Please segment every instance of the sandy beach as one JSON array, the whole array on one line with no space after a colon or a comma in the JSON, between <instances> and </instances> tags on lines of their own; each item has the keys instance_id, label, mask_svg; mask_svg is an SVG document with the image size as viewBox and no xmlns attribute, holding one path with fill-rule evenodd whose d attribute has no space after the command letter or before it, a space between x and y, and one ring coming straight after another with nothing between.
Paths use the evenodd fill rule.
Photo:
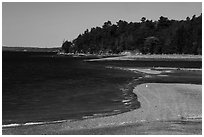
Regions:
<instances>
[{"instance_id":1,"label":"sandy beach","mask_svg":"<svg viewBox=\"0 0 204 137\"><path fill-rule=\"evenodd\" d=\"M112 116L81 120L81 121L66 122L53 124L41 125L25 126L13 128L3 128L2 133L5 134L202 134L202 86L193 84L171 84L149 83L139 85L135 88L133 92L137 95L139 100L141 104L141 108L128 112Z\"/></svg>"}]
</instances>

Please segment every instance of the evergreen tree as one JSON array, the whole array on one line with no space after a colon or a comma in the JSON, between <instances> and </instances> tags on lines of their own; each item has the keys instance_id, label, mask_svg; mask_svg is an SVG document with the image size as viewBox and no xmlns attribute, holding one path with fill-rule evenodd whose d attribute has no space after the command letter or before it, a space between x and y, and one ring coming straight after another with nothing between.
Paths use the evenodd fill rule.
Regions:
<instances>
[{"instance_id":1,"label":"evergreen tree","mask_svg":"<svg viewBox=\"0 0 204 137\"><path fill-rule=\"evenodd\" d=\"M109 21L105 22L102 27L91 28L91 30L86 30L75 39L74 38L73 43L66 41L62 44L62 48L65 52L69 52L96 53L102 53L106 52L113 53L119 53L126 50L135 50L139 51L143 53L158 54L163 54L161 53L170 54L176 53L183 54L202 54L202 14L197 17L194 15L191 20L188 16L185 20L178 21L174 20L170 20L166 17L161 16L158 21L149 20L144 17L141 18L141 22L131 22L129 23L125 21L121 20L113 24Z\"/></svg>"}]
</instances>

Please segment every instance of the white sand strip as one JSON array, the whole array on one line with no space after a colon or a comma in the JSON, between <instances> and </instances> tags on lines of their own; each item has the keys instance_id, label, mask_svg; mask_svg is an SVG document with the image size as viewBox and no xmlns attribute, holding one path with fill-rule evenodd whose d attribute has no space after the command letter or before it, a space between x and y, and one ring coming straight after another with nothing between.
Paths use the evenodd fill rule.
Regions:
<instances>
[{"instance_id":1,"label":"white sand strip","mask_svg":"<svg viewBox=\"0 0 204 137\"><path fill-rule=\"evenodd\" d=\"M149 67L150 68L145 67L147 68L134 68L118 67L113 67L109 66L105 68L109 68L113 69L111 68L117 69L124 70L128 71L139 72L147 74L160 74L164 72L165 73L170 73L174 70L178 70L178 68L161 67L154 67L153 69ZM202 71L202 69L196 68L179 68L180 70L187 71Z\"/></svg>"},{"instance_id":2,"label":"white sand strip","mask_svg":"<svg viewBox=\"0 0 204 137\"><path fill-rule=\"evenodd\" d=\"M167 55L129 55L116 57L112 57L97 59L90 59L85 61L101 61L116 60L137 60L146 59L144 60L148 59L155 60L156 58L156 60L160 59L165 60L165 59L178 60L183 60L202 61L202 55L182 55L174 54L171 54Z\"/></svg>"},{"instance_id":3,"label":"white sand strip","mask_svg":"<svg viewBox=\"0 0 204 137\"><path fill-rule=\"evenodd\" d=\"M105 68L117 69L129 71L138 72L149 74L159 74L163 72L163 70L153 70L149 68L133 68L119 67L114 67L108 66Z\"/></svg>"}]
</instances>

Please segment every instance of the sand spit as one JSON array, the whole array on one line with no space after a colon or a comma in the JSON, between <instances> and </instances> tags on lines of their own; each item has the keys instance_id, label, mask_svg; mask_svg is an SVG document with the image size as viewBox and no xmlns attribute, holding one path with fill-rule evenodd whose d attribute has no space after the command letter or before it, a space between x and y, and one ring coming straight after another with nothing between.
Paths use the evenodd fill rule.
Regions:
<instances>
[{"instance_id":1,"label":"sand spit","mask_svg":"<svg viewBox=\"0 0 204 137\"><path fill-rule=\"evenodd\" d=\"M202 61L202 55L181 55L175 54L172 54L168 55L128 55L116 57L111 57L98 59L94 59L86 60L87 61L105 61L120 60L172 60L170 61L174 60L193 61Z\"/></svg>"},{"instance_id":2,"label":"sand spit","mask_svg":"<svg viewBox=\"0 0 204 137\"><path fill-rule=\"evenodd\" d=\"M142 68L144 69L140 68L129 68L130 71L134 71L148 74L158 74L162 73L162 71L154 70L147 68Z\"/></svg>"},{"instance_id":3,"label":"sand spit","mask_svg":"<svg viewBox=\"0 0 204 137\"><path fill-rule=\"evenodd\" d=\"M202 117L202 85L188 84L170 84L150 83L138 85L134 90L134 93L138 95L138 99L141 103L141 108L129 112L111 116L89 119L82 120L80 121L66 122L54 124L41 125L29 126L25 126L13 128L3 128L3 134L202 134L202 123L201 125ZM190 122L190 124L181 124L182 121L186 122Z\"/></svg>"},{"instance_id":4,"label":"sand spit","mask_svg":"<svg viewBox=\"0 0 204 137\"><path fill-rule=\"evenodd\" d=\"M134 68L120 67L116 67L108 66L105 68L116 69L128 71L138 72L148 74L159 74L163 72L162 70L157 70L153 69L155 70L148 68Z\"/></svg>"},{"instance_id":5,"label":"sand spit","mask_svg":"<svg viewBox=\"0 0 204 137\"><path fill-rule=\"evenodd\" d=\"M202 69L200 68L176 68L164 67L160 67L144 68L140 68L142 67L135 68L121 67L117 67L107 66L106 68L114 69L118 69L128 71L132 71L137 73L137 72L145 74L148 74L160 76L165 76L163 75L159 75L157 74L166 73L171 73L176 70L189 71L200 71L201 73ZM169 75L164 75L167 76Z\"/></svg>"}]
</instances>

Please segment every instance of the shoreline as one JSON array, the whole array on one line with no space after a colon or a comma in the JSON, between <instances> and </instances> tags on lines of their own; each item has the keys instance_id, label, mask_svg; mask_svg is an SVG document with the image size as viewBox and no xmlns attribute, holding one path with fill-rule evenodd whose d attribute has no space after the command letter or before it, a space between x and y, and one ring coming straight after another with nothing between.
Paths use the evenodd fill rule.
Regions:
<instances>
[{"instance_id":1,"label":"shoreline","mask_svg":"<svg viewBox=\"0 0 204 137\"><path fill-rule=\"evenodd\" d=\"M132 61L136 60L141 61L202 61L202 55L194 55L182 54L184 55L180 54L163 54L165 55L159 54L154 54L156 55L152 54L154 55L123 55L116 57L109 57L97 59L91 59L85 60L89 62L96 61L113 61L117 60Z\"/></svg>"},{"instance_id":2,"label":"shoreline","mask_svg":"<svg viewBox=\"0 0 204 137\"><path fill-rule=\"evenodd\" d=\"M136 99L131 96L136 96L137 99L137 95L133 93L133 90L136 85L137 87L137 84L133 81L135 81L133 78L133 80L127 83L120 87L119 86L119 90L124 93L126 97L125 98L125 99L121 101L126 105L131 105L130 109L128 110L116 110L118 109L111 111L113 112L107 113L98 113L88 116L83 116L82 118L76 119L66 119L50 121L35 121L23 123L14 123L2 125L2 128L15 128L29 126L34 126L50 124L56 124L66 122L71 122L84 120L88 119L92 119L100 117L104 117L116 115L123 113L125 113L132 110L137 109L140 107L140 102L136 101L133 102L131 101Z\"/></svg>"},{"instance_id":3,"label":"shoreline","mask_svg":"<svg viewBox=\"0 0 204 137\"><path fill-rule=\"evenodd\" d=\"M190 72L188 71L195 71L202 72L202 68L178 68L174 67L176 68L170 67L118 67L112 66L108 66L105 68L116 69L120 70L131 71L137 73L146 74L157 75L163 73L172 73L170 72L177 70L186 71Z\"/></svg>"},{"instance_id":4,"label":"shoreline","mask_svg":"<svg viewBox=\"0 0 204 137\"><path fill-rule=\"evenodd\" d=\"M141 108L131 111L115 115L104 117L100 117L91 119L87 119L79 121L67 122L51 124L26 126L25 127L3 128L2 133L5 134L75 134L74 132L84 134L91 130L92 132L88 132L90 133L94 132L94 130L105 128L114 128L124 126L128 128L128 126L133 124L136 129L136 124L144 124L147 122L151 122L172 121L176 120L193 121L198 120L198 121L202 120L202 85L188 84L176 84L147 83L136 86L133 91L138 97L141 104ZM105 131L102 133L107 134ZM144 130L142 127L140 130ZM122 134L121 132L117 134Z\"/></svg>"}]
</instances>

